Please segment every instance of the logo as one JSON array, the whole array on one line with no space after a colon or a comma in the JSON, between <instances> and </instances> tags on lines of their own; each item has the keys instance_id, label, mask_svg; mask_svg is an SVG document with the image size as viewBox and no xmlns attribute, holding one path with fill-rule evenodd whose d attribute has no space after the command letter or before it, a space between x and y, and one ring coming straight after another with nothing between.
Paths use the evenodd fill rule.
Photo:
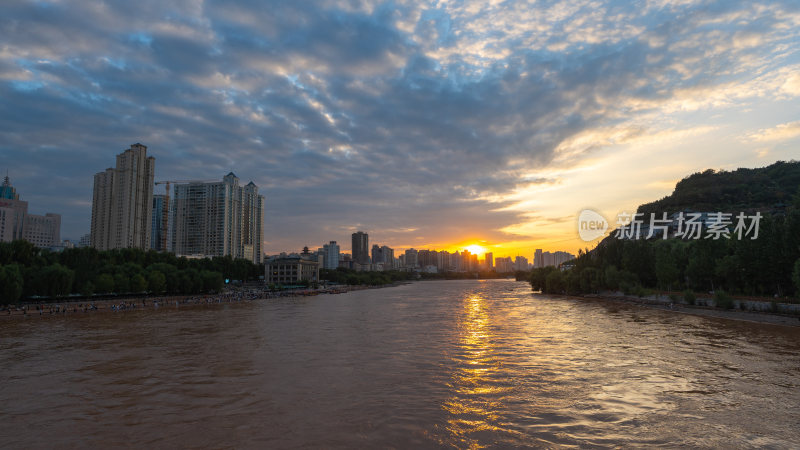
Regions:
<instances>
[{"instance_id":1,"label":"logo","mask_svg":"<svg viewBox=\"0 0 800 450\"><path fill-rule=\"evenodd\" d=\"M585 210L581 211L578 217L578 232L579 236L583 241L588 242L592 241L604 236L609 226L608 221L601 215L595 211L586 208Z\"/></svg>"}]
</instances>

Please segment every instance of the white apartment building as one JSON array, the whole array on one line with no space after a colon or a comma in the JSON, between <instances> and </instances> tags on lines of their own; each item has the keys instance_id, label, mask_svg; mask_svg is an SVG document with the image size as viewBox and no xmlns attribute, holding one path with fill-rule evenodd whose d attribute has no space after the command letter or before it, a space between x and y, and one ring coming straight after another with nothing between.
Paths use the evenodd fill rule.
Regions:
<instances>
[{"instance_id":1,"label":"white apartment building","mask_svg":"<svg viewBox=\"0 0 800 450\"><path fill-rule=\"evenodd\" d=\"M262 257L264 196L258 194L258 187L252 182L245 186L240 186L238 177L231 172L219 182L195 182L174 185L174 195L171 201L170 250L177 255L183 256L202 257L228 256L247 259L255 263L261 263Z\"/></svg>"}]
</instances>

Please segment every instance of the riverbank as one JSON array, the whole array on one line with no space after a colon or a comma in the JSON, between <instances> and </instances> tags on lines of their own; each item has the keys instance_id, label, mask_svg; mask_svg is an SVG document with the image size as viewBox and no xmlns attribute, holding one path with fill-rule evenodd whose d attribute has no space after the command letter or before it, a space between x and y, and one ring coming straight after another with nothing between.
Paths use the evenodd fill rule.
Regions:
<instances>
[{"instance_id":1,"label":"riverbank","mask_svg":"<svg viewBox=\"0 0 800 450\"><path fill-rule=\"evenodd\" d=\"M29 302L18 305L6 305L0 309L0 319L14 319L32 317L46 317L129 311L163 308L175 308L239 302L264 300L287 297L304 297L331 294L340 294L358 290L375 289L398 286L405 283L397 283L379 286L345 285L314 289L297 289L281 291L272 291L264 289L232 289L220 294L123 298L96 297L89 300L64 301L60 302Z\"/></svg>"},{"instance_id":2,"label":"riverbank","mask_svg":"<svg viewBox=\"0 0 800 450\"><path fill-rule=\"evenodd\" d=\"M731 309L723 309L709 306L705 306L710 299L705 299L704 305L690 305L683 303L675 302L668 297L659 295L642 297L627 296L618 292L607 292L598 294L588 294L584 296L558 296L560 297L583 300L624 303L652 309L658 309L671 312L723 319L793 327L800 327L800 317L789 315L774 314L764 311L755 311Z\"/></svg>"}]
</instances>

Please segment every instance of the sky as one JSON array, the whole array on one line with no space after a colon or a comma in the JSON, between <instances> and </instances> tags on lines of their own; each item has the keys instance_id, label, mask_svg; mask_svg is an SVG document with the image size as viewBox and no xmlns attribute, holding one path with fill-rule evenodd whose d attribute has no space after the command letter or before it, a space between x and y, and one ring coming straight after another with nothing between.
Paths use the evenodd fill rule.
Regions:
<instances>
[{"instance_id":1,"label":"sky","mask_svg":"<svg viewBox=\"0 0 800 450\"><path fill-rule=\"evenodd\" d=\"M478 243L496 256L533 255L535 249L575 251L596 245L579 240L576 225L578 212L591 207L613 223L617 214L669 194L678 180L700 170L763 166L800 157L800 3L794 1L356 1L277 2L180 0L96 1L3 1L0 7L0 164L33 214L62 213L62 239L76 239L89 231L93 175L114 165L115 155L140 141L156 159L156 180L219 179L232 170L244 183L254 181L265 198L265 252L295 251L337 240L347 252L353 231L368 231L371 244L452 250Z\"/></svg>"}]
</instances>

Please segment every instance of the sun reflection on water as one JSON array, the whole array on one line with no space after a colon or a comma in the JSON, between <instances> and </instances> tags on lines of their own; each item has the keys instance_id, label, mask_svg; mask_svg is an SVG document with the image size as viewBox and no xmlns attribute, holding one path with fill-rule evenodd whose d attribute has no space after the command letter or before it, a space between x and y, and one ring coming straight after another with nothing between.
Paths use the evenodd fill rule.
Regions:
<instances>
[{"instance_id":1,"label":"sun reflection on water","mask_svg":"<svg viewBox=\"0 0 800 450\"><path fill-rule=\"evenodd\" d=\"M453 394L442 406L449 414L447 429L451 437L457 441L455 445L473 448L481 448L479 436L484 433L504 430L499 413L502 409L500 401L504 393L510 389L499 376L502 361L495 351L493 341L495 337L493 333L485 298L479 294L473 294L464 299L462 320L460 326L461 333L454 359L455 364L453 372L451 386Z\"/></svg>"}]
</instances>

